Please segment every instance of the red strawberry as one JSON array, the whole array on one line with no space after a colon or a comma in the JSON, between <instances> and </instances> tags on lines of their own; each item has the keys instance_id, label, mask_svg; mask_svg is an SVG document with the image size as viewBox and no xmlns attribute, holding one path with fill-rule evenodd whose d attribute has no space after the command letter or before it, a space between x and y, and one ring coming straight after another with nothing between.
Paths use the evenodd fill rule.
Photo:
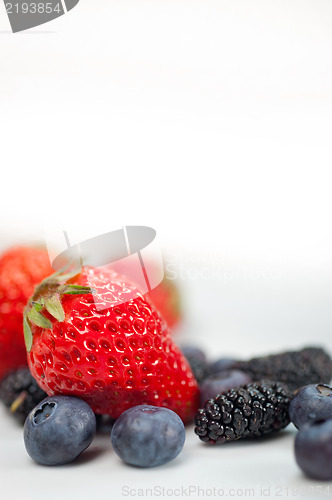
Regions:
<instances>
[{"instance_id":1,"label":"red strawberry","mask_svg":"<svg viewBox=\"0 0 332 500\"><path fill-rule=\"evenodd\" d=\"M31 371L41 388L50 395L63 394L79 396L87 402L96 413L108 414L115 419L129 407L141 404L151 404L157 406L164 406L173 410L186 422L192 419L198 404L198 387L189 366L179 349L173 343L167 325L151 304L130 282L109 269L84 268L81 273L70 279L59 274L41 284L37 289L26 310L25 332L28 352L28 360Z\"/></svg>"},{"instance_id":2,"label":"red strawberry","mask_svg":"<svg viewBox=\"0 0 332 500\"><path fill-rule=\"evenodd\" d=\"M182 316L180 294L175 281L165 276L161 283L145 295L155 306L167 323L169 327L174 328L180 321ZM111 264L110 267L118 273L126 277L137 285L138 289L142 289L140 285L146 286L145 278L144 274L139 272L140 270L136 268L136 263L134 260L124 259ZM157 264L150 260L148 263L148 271L151 279L159 275L159 270Z\"/></svg>"},{"instance_id":3,"label":"red strawberry","mask_svg":"<svg viewBox=\"0 0 332 500\"><path fill-rule=\"evenodd\" d=\"M180 321L182 316L181 311L180 294L175 282L166 277L165 277L163 281L155 288L147 294L147 298L152 302L171 328L175 327Z\"/></svg>"},{"instance_id":4,"label":"red strawberry","mask_svg":"<svg viewBox=\"0 0 332 500\"><path fill-rule=\"evenodd\" d=\"M1 256L0 261L0 379L8 372L22 366L27 365L27 359L23 333L23 310L36 285L43 279L53 273L46 250L40 248L20 247L16 247L9 250Z\"/></svg>"}]
</instances>

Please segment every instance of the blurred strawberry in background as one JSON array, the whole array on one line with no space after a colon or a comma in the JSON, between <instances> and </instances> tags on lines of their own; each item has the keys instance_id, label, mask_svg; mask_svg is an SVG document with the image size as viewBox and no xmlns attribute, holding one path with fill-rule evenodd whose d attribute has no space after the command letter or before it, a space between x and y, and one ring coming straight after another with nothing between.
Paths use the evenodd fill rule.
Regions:
<instances>
[{"instance_id":1,"label":"blurred strawberry in background","mask_svg":"<svg viewBox=\"0 0 332 500\"><path fill-rule=\"evenodd\" d=\"M181 309L180 294L177 286L175 282L166 277L165 277L163 281L155 288L145 296L152 302L171 328L175 327L179 323L181 319Z\"/></svg>"},{"instance_id":2,"label":"blurred strawberry in background","mask_svg":"<svg viewBox=\"0 0 332 500\"><path fill-rule=\"evenodd\" d=\"M54 272L50 264L48 253L44 248L34 247L19 246L7 250L0 258L0 381L6 373L19 367L27 365L27 358L23 332L23 311L28 300L32 294L36 285L45 278Z\"/></svg>"}]
</instances>

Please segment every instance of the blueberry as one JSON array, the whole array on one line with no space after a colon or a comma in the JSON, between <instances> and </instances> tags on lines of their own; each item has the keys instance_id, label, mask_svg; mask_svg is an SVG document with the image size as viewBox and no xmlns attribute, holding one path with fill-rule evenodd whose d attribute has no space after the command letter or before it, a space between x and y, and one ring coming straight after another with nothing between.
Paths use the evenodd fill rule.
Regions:
<instances>
[{"instance_id":1,"label":"blueberry","mask_svg":"<svg viewBox=\"0 0 332 500\"><path fill-rule=\"evenodd\" d=\"M290 419L296 427L300 429L317 421L332 419L332 388L326 385L320 384L312 384L314 385L309 385L302 388L297 392L290 404L289 411Z\"/></svg>"},{"instance_id":2,"label":"blueberry","mask_svg":"<svg viewBox=\"0 0 332 500\"><path fill-rule=\"evenodd\" d=\"M194 358L200 361L206 361L206 356L204 352L199 348L195 346L189 345L185 346L182 346L181 349L182 352L186 358Z\"/></svg>"},{"instance_id":3,"label":"blueberry","mask_svg":"<svg viewBox=\"0 0 332 500\"><path fill-rule=\"evenodd\" d=\"M237 361L231 358L221 358L216 361L210 365L210 372L211 374L215 374L228 370L236 369L237 365Z\"/></svg>"},{"instance_id":4,"label":"blueberry","mask_svg":"<svg viewBox=\"0 0 332 500\"><path fill-rule=\"evenodd\" d=\"M196 379L198 383L205 379L209 374L209 365L205 353L200 349L194 346L187 345L182 347L181 350L187 360Z\"/></svg>"},{"instance_id":5,"label":"blueberry","mask_svg":"<svg viewBox=\"0 0 332 500\"><path fill-rule=\"evenodd\" d=\"M59 465L71 462L77 458L91 443L94 437L96 430L96 419L94 414L89 405L82 400L78 398L66 396L55 396L46 398L42 401L31 411L26 420L24 427L24 440L27 451L31 458L38 463L45 465Z\"/></svg>"},{"instance_id":6,"label":"blueberry","mask_svg":"<svg viewBox=\"0 0 332 500\"><path fill-rule=\"evenodd\" d=\"M298 432L295 441L295 455L297 463L303 472L312 478L320 480L332 480L332 419L316 423L310 426L305 427Z\"/></svg>"},{"instance_id":7,"label":"blueberry","mask_svg":"<svg viewBox=\"0 0 332 500\"><path fill-rule=\"evenodd\" d=\"M116 421L112 429L111 436L112 445L114 450L120 458L129 464L141 467L152 467L164 464L176 458L183 448L185 440L185 429L182 421L177 414L168 409L146 405L139 405L126 410Z\"/></svg>"},{"instance_id":8,"label":"blueberry","mask_svg":"<svg viewBox=\"0 0 332 500\"><path fill-rule=\"evenodd\" d=\"M244 385L251 382L250 377L245 373L238 370L232 370L228 371L221 372L208 378L204 380L200 386L200 398L202 406L209 398L215 398L216 396L233 388Z\"/></svg>"},{"instance_id":9,"label":"blueberry","mask_svg":"<svg viewBox=\"0 0 332 500\"><path fill-rule=\"evenodd\" d=\"M96 420L96 425L97 433L105 434L109 435L114 424L115 420L108 415L101 415L95 414Z\"/></svg>"}]
</instances>

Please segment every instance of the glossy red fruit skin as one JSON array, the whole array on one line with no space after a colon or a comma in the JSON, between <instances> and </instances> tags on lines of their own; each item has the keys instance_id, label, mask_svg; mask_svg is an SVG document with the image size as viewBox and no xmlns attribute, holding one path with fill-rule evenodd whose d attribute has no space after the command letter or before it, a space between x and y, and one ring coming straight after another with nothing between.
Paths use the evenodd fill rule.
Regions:
<instances>
[{"instance_id":1,"label":"glossy red fruit skin","mask_svg":"<svg viewBox=\"0 0 332 500\"><path fill-rule=\"evenodd\" d=\"M27 247L22 246L12 248L5 252L0 258L0 379L8 372L22 366L27 366L26 351L23 333L23 310L36 285L42 280L54 272L50 264L48 254L46 250L41 248Z\"/></svg>"},{"instance_id":2,"label":"glossy red fruit skin","mask_svg":"<svg viewBox=\"0 0 332 500\"><path fill-rule=\"evenodd\" d=\"M61 323L52 318L45 310L43 314L54 324L52 329L45 329L32 325L33 341L32 348L28 356L28 361L32 374L37 380L41 388L50 395L61 394L79 396L89 404L95 413L107 414L115 419L128 408L141 404L164 406L173 410L186 422L191 422L198 406L198 387L188 364L180 351L172 341L169 328L150 302L131 284L109 269L100 270L87 267L72 283L84 286L92 286L95 290L95 295L63 295L61 300L65 315L65 321ZM126 298L126 302L118 303L119 296ZM96 307L96 303L105 307L102 311Z\"/></svg>"}]
</instances>

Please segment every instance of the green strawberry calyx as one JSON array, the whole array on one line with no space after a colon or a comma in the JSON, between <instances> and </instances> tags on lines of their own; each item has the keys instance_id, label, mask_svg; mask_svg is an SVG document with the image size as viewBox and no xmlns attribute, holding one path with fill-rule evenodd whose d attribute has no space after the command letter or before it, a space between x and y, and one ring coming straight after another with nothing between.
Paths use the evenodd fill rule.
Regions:
<instances>
[{"instance_id":1,"label":"green strawberry calyx","mask_svg":"<svg viewBox=\"0 0 332 500\"><path fill-rule=\"evenodd\" d=\"M44 329L52 329L52 322L42 312L47 311L53 318L59 322L64 322L65 318L65 313L61 301L62 295L72 295L91 294L96 293L94 289L89 287L67 283L72 279L81 273L82 268L80 266L75 268L68 272L64 272L69 265L68 263L65 267L42 281L36 288L24 311L23 324L24 336L27 352L30 352L33 341L33 336L31 328L31 324Z\"/></svg>"}]
</instances>

